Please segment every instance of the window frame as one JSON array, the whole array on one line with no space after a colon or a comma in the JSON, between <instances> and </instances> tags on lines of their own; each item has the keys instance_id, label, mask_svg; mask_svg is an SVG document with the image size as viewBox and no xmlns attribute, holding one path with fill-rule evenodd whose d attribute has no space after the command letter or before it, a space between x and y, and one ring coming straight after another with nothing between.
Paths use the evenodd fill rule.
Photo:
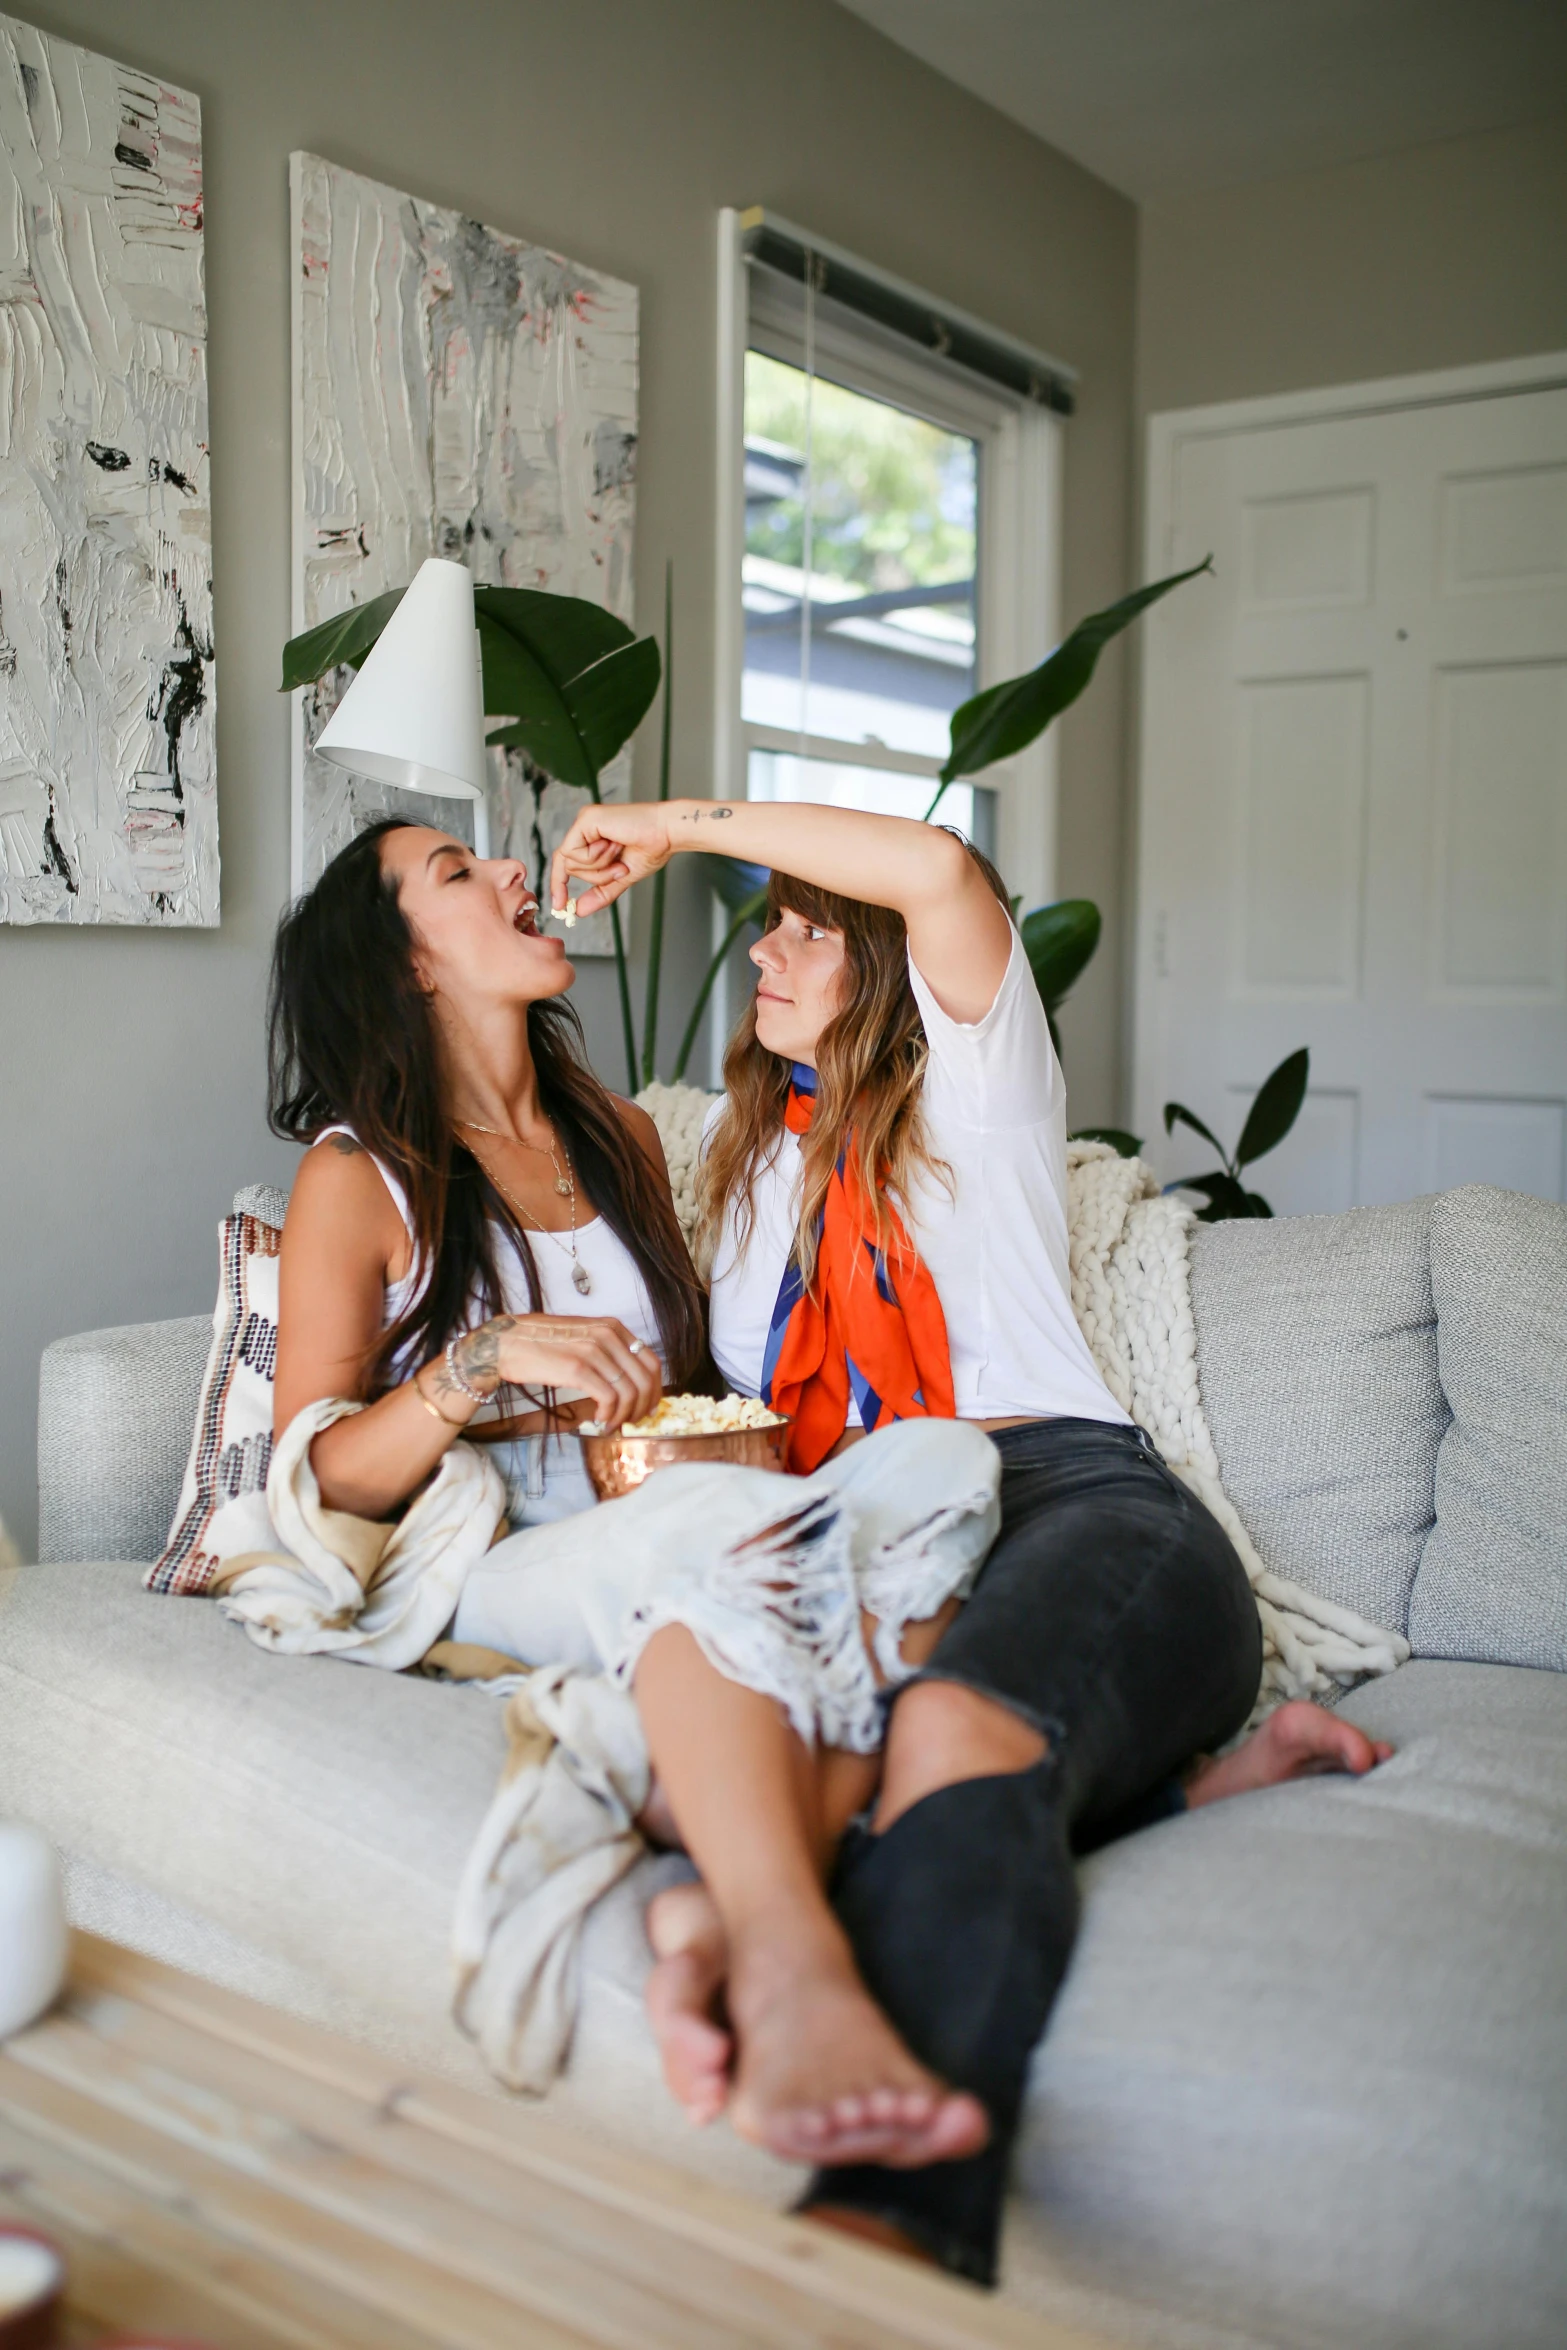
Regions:
<instances>
[{"instance_id":1,"label":"window frame","mask_svg":"<svg viewBox=\"0 0 1567 2350\"><path fill-rule=\"evenodd\" d=\"M976 586L977 691L1038 663L1059 640L1062 418L1043 405L1016 397L823 300L813 327L819 373L974 438L979 444L979 562ZM740 579L744 546L744 384L746 351L753 347L797 367L805 362L799 290L745 260L740 211L726 208L719 218L717 467L713 797L745 797L750 748L797 752L800 735L746 723L740 715L745 632ZM1023 752L975 779L995 794L997 858L1011 888L1032 905L1053 894L1056 857L1056 749L1052 730ZM936 776L940 761L811 735L805 753L854 765Z\"/></svg>"}]
</instances>

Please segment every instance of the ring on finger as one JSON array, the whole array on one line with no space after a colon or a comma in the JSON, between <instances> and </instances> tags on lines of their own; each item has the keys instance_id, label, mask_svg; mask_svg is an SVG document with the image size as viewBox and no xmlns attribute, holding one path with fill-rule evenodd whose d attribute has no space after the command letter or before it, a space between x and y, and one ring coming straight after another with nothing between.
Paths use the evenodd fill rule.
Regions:
<instances>
[{"instance_id":1,"label":"ring on finger","mask_svg":"<svg viewBox=\"0 0 1567 2350\"><path fill-rule=\"evenodd\" d=\"M633 1357L640 1356L645 1350L645 1344L640 1338L632 1337L628 1343L628 1350Z\"/></svg>"}]
</instances>

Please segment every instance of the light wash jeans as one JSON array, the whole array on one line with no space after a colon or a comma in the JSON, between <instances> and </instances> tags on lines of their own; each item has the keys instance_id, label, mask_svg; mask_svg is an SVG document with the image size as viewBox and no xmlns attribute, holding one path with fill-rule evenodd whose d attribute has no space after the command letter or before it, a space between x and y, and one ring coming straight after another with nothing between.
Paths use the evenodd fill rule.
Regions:
<instances>
[{"instance_id":1,"label":"light wash jeans","mask_svg":"<svg viewBox=\"0 0 1567 2350\"><path fill-rule=\"evenodd\" d=\"M905 1676L898 1652L906 1625L933 1616L949 1598L966 1596L998 1529L999 1459L991 1439L969 1422L920 1419L897 1424L853 1446L806 1479L713 1463L663 1469L628 1496L537 1524L525 1490L517 1496L528 1521L496 1545L469 1574L448 1636L499 1650L528 1664L566 1663L629 1686L642 1648L655 1631L674 1622L687 1626L717 1670L781 1703L802 1739L861 1752L876 1751L884 1734L876 1677L862 1631L862 1610L878 1619L875 1661L888 1684ZM528 1484L525 1459L506 1460L497 1448L496 1463L513 1491ZM559 1499L571 1472L545 1477Z\"/></svg>"}]
</instances>

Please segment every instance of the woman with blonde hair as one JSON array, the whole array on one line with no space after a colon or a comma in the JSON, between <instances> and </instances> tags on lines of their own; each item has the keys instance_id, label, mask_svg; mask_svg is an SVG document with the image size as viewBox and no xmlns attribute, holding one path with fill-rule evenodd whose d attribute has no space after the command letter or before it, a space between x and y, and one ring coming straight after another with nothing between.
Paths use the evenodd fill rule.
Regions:
<instances>
[{"instance_id":1,"label":"woman with blonde hair","mask_svg":"<svg viewBox=\"0 0 1567 2350\"><path fill-rule=\"evenodd\" d=\"M1067 1964L1077 1919L1072 1851L1191 1804L1321 1767L1363 1771L1381 1756L1354 1728L1304 1704L1282 1708L1239 1752L1193 1776L1193 1758L1234 1737L1257 1697L1262 1637L1246 1576L1227 1538L1108 1393L1070 1310L1063 1084L1043 1009L996 875L953 834L916 822L806 805L687 802L584 808L553 862L553 904L597 911L681 850L717 848L772 869L756 992L725 1057L725 1095L708 1126L704 1179L713 1358L731 1386L792 1414L791 1467L805 1474L914 1430L931 1442L953 1420L987 1432L1000 1462L1000 1533L973 1586L951 1589L902 1642L889 1623L869 1630L888 1725L884 1755L811 1753L784 1711L715 1666L686 1626L666 1624L641 1648L634 1688L666 1803L703 1880L653 1904L651 2008L671 2087L702 2120L727 2103L737 2129L818 2169L806 2203L815 2216L992 2282L1007 2166L1029 2061Z\"/></svg>"}]
</instances>

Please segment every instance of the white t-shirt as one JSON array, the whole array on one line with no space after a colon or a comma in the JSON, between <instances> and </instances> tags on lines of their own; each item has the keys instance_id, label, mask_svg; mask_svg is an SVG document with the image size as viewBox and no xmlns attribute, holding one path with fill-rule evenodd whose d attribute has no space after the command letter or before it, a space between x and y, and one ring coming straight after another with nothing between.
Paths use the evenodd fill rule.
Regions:
<instances>
[{"instance_id":1,"label":"white t-shirt","mask_svg":"<svg viewBox=\"0 0 1567 2350\"><path fill-rule=\"evenodd\" d=\"M1130 1425L1102 1380L1071 1310L1066 1208L1065 1083L1020 938L1017 934L996 1000L978 1023L961 1025L942 1010L910 957L910 977L930 1048L921 1104L928 1147L951 1170L951 1191L933 1176L924 1176L901 1211L938 1291L946 1320L958 1417L972 1419L1066 1416ZM771 1315L794 1242L800 1154L799 1139L786 1130L754 1186L754 1220L743 1251L737 1247L733 1204L720 1234L711 1284L711 1345L716 1364L736 1392L758 1394ZM709 1135L723 1105L716 1102L703 1133Z\"/></svg>"}]
</instances>

